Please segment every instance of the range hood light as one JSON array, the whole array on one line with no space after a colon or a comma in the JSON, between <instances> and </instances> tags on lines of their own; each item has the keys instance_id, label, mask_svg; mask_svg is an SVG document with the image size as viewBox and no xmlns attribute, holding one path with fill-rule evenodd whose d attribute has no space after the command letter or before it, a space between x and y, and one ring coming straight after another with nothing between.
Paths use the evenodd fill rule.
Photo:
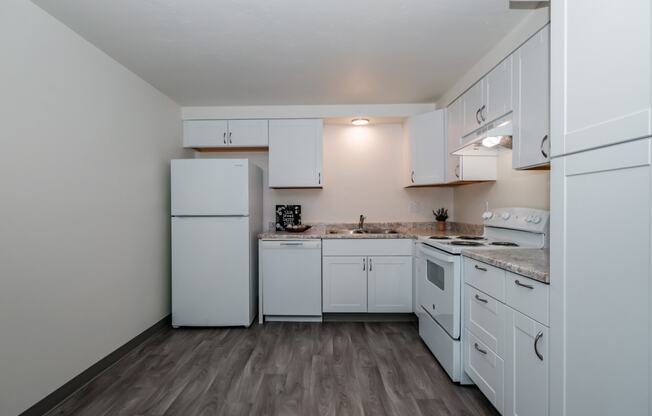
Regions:
<instances>
[{"instance_id":1,"label":"range hood light","mask_svg":"<svg viewBox=\"0 0 652 416\"><path fill-rule=\"evenodd\" d=\"M351 123L356 126L364 126L369 124L369 119L361 118L356 118L352 120Z\"/></svg>"},{"instance_id":2,"label":"range hood light","mask_svg":"<svg viewBox=\"0 0 652 416\"><path fill-rule=\"evenodd\" d=\"M488 137L487 137L482 140L482 144L484 147L491 148L501 143L501 137L492 136Z\"/></svg>"}]
</instances>

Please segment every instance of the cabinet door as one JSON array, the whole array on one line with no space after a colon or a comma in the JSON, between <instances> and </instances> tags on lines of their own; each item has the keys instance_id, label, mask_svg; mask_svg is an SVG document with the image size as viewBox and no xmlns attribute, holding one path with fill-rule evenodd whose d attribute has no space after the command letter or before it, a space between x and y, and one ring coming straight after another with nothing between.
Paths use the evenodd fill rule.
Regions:
<instances>
[{"instance_id":1,"label":"cabinet door","mask_svg":"<svg viewBox=\"0 0 652 416\"><path fill-rule=\"evenodd\" d=\"M548 359L548 328L512 309L507 307L506 331L507 341L504 361L505 365L505 390L504 415L515 416L548 416L548 378L549 370Z\"/></svg>"},{"instance_id":2,"label":"cabinet door","mask_svg":"<svg viewBox=\"0 0 652 416\"><path fill-rule=\"evenodd\" d=\"M446 108L447 118L447 142L446 157L447 161L446 166L446 183L455 182L461 180L460 175L461 169L459 156L450 155L451 153L460 147L463 127L463 103L462 99L458 99Z\"/></svg>"},{"instance_id":3,"label":"cabinet door","mask_svg":"<svg viewBox=\"0 0 652 416\"><path fill-rule=\"evenodd\" d=\"M368 312L412 312L412 256L375 256L373 257L368 257Z\"/></svg>"},{"instance_id":4,"label":"cabinet door","mask_svg":"<svg viewBox=\"0 0 652 416\"><path fill-rule=\"evenodd\" d=\"M652 307L651 239L652 219L651 139L644 139L553 159L551 174L551 274L550 279L551 415L614 415L624 412L631 415L647 415L650 410L652 359L651 355Z\"/></svg>"},{"instance_id":5,"label":"cabinet door","mask_svg":"<svg viewBox=\"0 0 652 416\"><path fill-rule=\"evenodd\" d=\"M509 56L494 68L484 79L484 104L483 109L480 113L480 117L483 122L489 122L497 119L512 111L512 86L513 64L513 57Z\"/></svg>"},{"instance_id":6,"label":"cabinet door","mask_svg":"<svg viewBox=\"0 0 652 416\"><path fill-rule=\"evenodd\" d=\"M228 146L228 140L227 136L228 132L226 120L187 120L183 122L183 145L187 148L200 148L223 147Z\"/></svg>"},{"instance_id":7,"label":"cabinet door","mask_svg":"<svg viewBox=\"0 0 652 416\"><path fill-rule=\"evenodd\" d=\"M461 180L466 181L492 181L497 179L497 158L493 156L462 156L460 159L460 166L457 172Z\"/></svg>"},{"instance_id":8,"label":"cabinet door","mask_svg":"<svg viewBox=\"0 0 652 416\"><path fill-rule=\"evenodd\" d=\"M445 172L445 152L446 146L444 110L439 110L410 117L408 121L409 125L410 163L412 169L411 174L411 185L424 185L439 184L444 182Z\"/></svg>"},{"instance_id":9,"label":"cabinet door","mask_svg":"<svg viewBox=\"0 0 652 416\"><path fill-rule=\"evenodd\" d=\"M652 2L648 0L630 0L623 2L600 0L558 0L551 9L552 47L552 86L551 90L553 134L552 153L556 156L652 135Z\"/></svg>"},{"instance_id":10,"label":"cabinet door","mask_svg":"<svg viewBox=\"0 0 652 416\"><path fill-rule=\"evenodd\" d=\"M328 257L324 256L322 261L323 267L322 280L323 278L323 312L367 312L367 261L366 257L354 257L340 256Z\"/></svg>"},{"instance_id":11,"label":"cabinet door","mask_svg":"<svg viewBox=\"0 0 652 416\"><path fill-rule=\"evenodd\" d=\"M462 97L464 110L463 111L463 127L462 136L466 135L477 129L482 125L482 121L480 117L480 111L483 105L483 92L484 86L483 81L478 81L475 85L468 90Z\"/></svg>"},{"instance_id":12,"label":"cabinet door","mask_svg":"<svg viewBox=\"0 0 652 416\"><path fill-rule=\"evenodd\" d=\"M228 144L235 147L268 147L268 120L228 120Z\"/></svg>"},{"instance_id":13,"label":"cabinet door","mask_svg":"<svg viewBox=\"0 0 652 416\"><path fill-rule=\"evenodd\" d=\"M323 119L297 119L293 120L269 120L269 187L282 187L322 187L323 183L322 167L323 161Z\"/></svg>"},{"instance_id":14,"label":"cabinet door","mask_svg":"<svg viewBox=\"0 0 652 416\"><path fill-rule=\"evenodd\" d=\"M537 166L548 163L550 151L549 112L550 104L549 99L550 91L549 70L550 66L549 27L548 25L523 45L515 54L515 75L514 80L515 102L513 118L513 167L517 169Z\"/></svg>"}]
</instances>

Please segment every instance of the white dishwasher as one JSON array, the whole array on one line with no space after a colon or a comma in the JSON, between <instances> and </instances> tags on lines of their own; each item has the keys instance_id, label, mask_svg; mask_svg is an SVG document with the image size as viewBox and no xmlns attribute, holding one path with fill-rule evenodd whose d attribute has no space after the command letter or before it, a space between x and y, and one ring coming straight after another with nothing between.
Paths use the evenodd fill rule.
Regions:
<instances>
[{"instance_id":1,"label":"white dishwasher","mask_svg":"<svg viewBox=\"0 0 652 416\"><path fill-rule=\"evenodd\" d=\"M321 321L322 305L321 263L322 259L321 240L294 240L267 240L261 241L260 260L260 273L262 292L262 314L267 321Z\"/></svg>"}]
</instances>

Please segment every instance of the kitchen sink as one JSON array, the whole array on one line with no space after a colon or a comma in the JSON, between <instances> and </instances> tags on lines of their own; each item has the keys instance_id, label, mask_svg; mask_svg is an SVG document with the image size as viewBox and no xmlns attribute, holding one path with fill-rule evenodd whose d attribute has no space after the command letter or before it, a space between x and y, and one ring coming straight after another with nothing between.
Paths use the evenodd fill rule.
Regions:
<instances>
[{"instance_id":1,"label":"kitchen sink","mask_svg":"<svg viewBox=\"0 0 652 416\"><path fill-rule=\"evenodd\" d=\"M398 232L392 229L368 228L360 229L359 227L354 229L337 229L329 230L327 234L397 234Z\"/></svg>"}]
</instances>

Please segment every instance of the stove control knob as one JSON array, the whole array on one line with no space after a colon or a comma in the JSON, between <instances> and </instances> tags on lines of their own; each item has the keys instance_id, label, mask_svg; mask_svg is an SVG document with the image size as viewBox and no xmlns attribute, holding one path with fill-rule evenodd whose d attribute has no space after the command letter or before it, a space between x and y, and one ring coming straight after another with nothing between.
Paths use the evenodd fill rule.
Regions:
<instances>
[{"instance_id":1,"label":"stove control knob","mask_svg":"<svg viewBox=\"0 0 652 416\"><path fill-rule=\"evenodd\" d=\"M487 211L482 214L482 218L486 220L492 219L494 215L493 212L489 211Z\"/></svg>"},{"instance_id":2,"label":"stove control knob","mask_svg":"<svg viewBox=\"0 0 652 416\"><path fill-rule=\"evenodd\" d=\"M508 212L503 212L501 216L503 220L507 221L510 217L510 213Z\"/></svg>"},{"instance_id":3,"label":"stove control knob","mask_svg":"<svg viewBox=\"0 0 652 416\"><path fill-rule=\"evenodd\" d=\"M533 216L532 221L533 223L538 224L542 221L542 218L539 216Z\"/></svg>"},{"instance_id":4,"label":"stove control knob","mask_svg":"<svg viewBox=\"0 0 652 416\"><path fill-rule=\"evenodd\" d=\"M533 221L532 216L528 216L525 218L525 222L530 223Z\"/></svg>"}]
</instances>

